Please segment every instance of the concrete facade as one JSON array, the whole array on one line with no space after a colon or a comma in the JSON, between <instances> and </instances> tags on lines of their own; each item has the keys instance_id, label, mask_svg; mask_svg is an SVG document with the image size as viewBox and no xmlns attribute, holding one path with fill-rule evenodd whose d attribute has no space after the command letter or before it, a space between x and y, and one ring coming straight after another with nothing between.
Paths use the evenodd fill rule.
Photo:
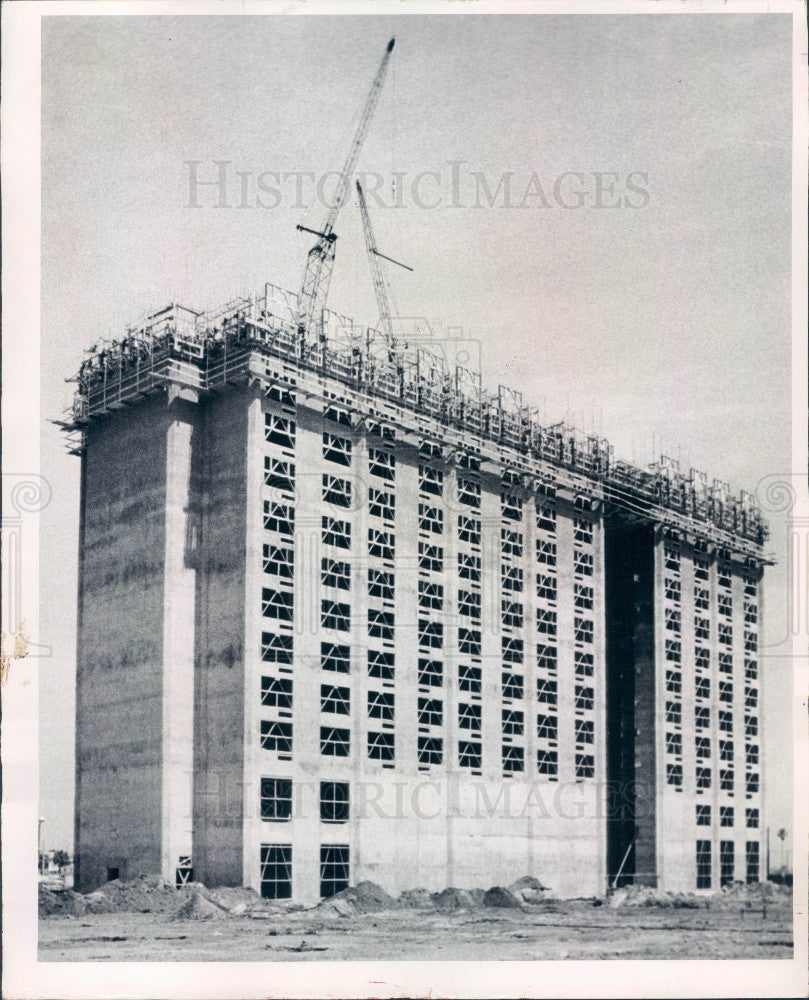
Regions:
<instances>
[{"instance_id":1,"label":"concrete facade","mask_svg":"<svg viewBox=\"0 0 809 1000\"><path fill-rule=\"evenodd\" d=\"M389 891L505 884L530 873L562 896L601 896L617 877L683 890L697 887L697 842L711 842L710 884L727 879L731 842L734 877L744 879L761 832L750 821L761 808L756 654L761 567L718 545L700 545L650 519L627 519L596 482L551 462L528 465L518 449L450 436L438 420L403 405L375 402L326 376L300 385L295 367L261 359L261 377L213 394L171 387L89 423L83 450L77 721L76 885L88 891L112 876L185 871L209 885L243 885L310 904L344 884L371 878ZM632 788L607 794L615 782Z\"/></svg>"}]
</instances>

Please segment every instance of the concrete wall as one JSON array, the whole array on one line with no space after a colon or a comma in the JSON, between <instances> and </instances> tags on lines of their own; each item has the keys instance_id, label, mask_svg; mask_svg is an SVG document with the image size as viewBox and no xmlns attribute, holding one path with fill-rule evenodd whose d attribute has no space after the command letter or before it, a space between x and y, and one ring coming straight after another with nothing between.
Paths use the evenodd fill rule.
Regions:
<instances>
[{"instance_id":1,"label":"concrete wall","mask_svg":"<svg viewBox=\"0 0 809 1000\"><path fill-rule=\"evenodd\" d=\"M159 397L136 409L117 413L89 426L83 464L83 512L77 660L76 751L76 887L87 892L106 881L109 868L118 868L122 877L160 871L162 860L163 670L167 412L165 399Z\"/></svg>"},{"instance_id":2,"label":"concrete wall","mask_svg":"<svg viewBox=\"0 0 809 1000\"><path fill-rule=\"evenodd\" d=\"M103 883L114 867L124 877L159 873L172 880L180 855L191 854L192 718L195 571L188 550L196 484L192 472L192 443L197 419L195 403L170 391L167 398L162 396L135 410L121 411L90 427L83 469L83 505L77 670L77 784L76 815L77 885L85 890Z\"/></svg>"},{"instance_id":3,"label":"concrete wall","mask_svg":"<svg viewBox=\"0 0 809 1000\"><path fill-rule=\"evenodd\" d=\"M245 672L244 665L247 431L250 394L245 389L208 398L204 410L199 438L201 459L201 526L198 565L195 678L193 815L194 819L193 860L195 878L211 885L242 885L243 877L244 758L246 740L257 736L245 733ZM251 510L251 516L260 518L261 511Z\"/></svg>"}]
</instances>

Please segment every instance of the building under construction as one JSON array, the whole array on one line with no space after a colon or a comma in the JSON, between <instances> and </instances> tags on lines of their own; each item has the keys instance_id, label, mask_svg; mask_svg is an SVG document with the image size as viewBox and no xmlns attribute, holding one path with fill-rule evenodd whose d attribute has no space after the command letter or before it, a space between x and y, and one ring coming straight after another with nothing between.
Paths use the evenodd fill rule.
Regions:
<instances>
[{"instance_id":1,"label":"building under construction","mask_svg":"<svg viewBox=\"0 0 809 1000\"><path fill-rule=\"evenodd\" d=\"M392 338L379 276L381 331L359 329L323 308L334 251L333 218L317 236L299 296L272 287L207 314L172 305L127 331L126 337L87 354L67 428L82 462L77 695L76 885L81 890L144 873L254 888L265 896L310 903L366 878L389 890L506 884L529 873L563 896L603 895L611 885L636 882L687 891L760 876L761 817L759 635L766 528L752 498L665 459L645 470L614 459L609 443L562 424L544 427L516 391L485 391L478 376Z\"/></svg>"}]
</instances>

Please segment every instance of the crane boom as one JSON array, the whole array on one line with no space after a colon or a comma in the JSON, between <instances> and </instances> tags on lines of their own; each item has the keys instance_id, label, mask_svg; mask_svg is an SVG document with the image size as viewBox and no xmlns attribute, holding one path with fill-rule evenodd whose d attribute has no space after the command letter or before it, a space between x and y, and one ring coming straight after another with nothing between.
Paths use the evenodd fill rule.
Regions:
<instances>
[{"instance_id":1,"label":"crane boom","mask_svg":"<svg viewBox=\"0 0 809 1000\"><path fill-rule=\"evenodd\" d=\"M338 214L346 199L349 184L378 102L395 39L391 37L369 92L357 128L338 181L337 190L322 231L317 232L318 239L309 252L298 302L297 326L301 352L308 339L311 343L313 327L320 318L325 307L334 262L336 236L334 229ZM299 230L314 232L298 225Z\"/></svg>"},{"instance_id":2,"label":"crane boom","mask_svg":"<svg viewBox=\"0 0 809 1000\"><path fill-rule=\"evenodd\" d=\"M381 331L387 342L388 348L391 352L394 347L394 339L390 309L388 288L380 262L380 258L399 265L408 270L413 270L407 265L403 264L386 255L379 252L376 245L365 198L361 183L357 180L356 185L362 222L363 231L380 318Z\"/></svg>"}]
</instances>

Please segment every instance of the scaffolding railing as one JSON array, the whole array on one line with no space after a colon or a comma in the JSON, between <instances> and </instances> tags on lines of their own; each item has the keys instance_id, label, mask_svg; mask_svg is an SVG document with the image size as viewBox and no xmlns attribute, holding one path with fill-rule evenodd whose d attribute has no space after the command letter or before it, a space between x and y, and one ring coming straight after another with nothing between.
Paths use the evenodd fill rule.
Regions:
<instances>
[{"instance_id":1,"label":"scaffolding railing","mask_svg":"<svg viewBox=\"0 0 809 1000\"><path fill-rule=\"evenodd\" d=\"M349 319L329 313L322 318L323 339L312 351L304 352L296 322L296 296L267 283L262 295L238 298L205 314L174 304L148 316L127 330L126 337L92 348L80 368L72 414L64 427L76 431L93 419L160 390L171 380L208 393L250 378L250 356L257 350L321 377L332 378L358 393L389 401L466 434L489 441L530 458L566 468L603 484L604 498L646 517L655 510L671 511L689 523L707 525L762 546L768 535L766 525L749 492L733 497L727 485L692 469L684 475L677 462L665 456L645 470L614 458L611 445L602 437L584 434L566 423L541 426L536 411L523 403L521 394L501 385L495 393L482 389L479 375L460 368L448 373L444 359L421 346L413 352L402 343L385 359L369 347L379 342L376 331L355 327Z\"/></svg>"}]
</instances>

